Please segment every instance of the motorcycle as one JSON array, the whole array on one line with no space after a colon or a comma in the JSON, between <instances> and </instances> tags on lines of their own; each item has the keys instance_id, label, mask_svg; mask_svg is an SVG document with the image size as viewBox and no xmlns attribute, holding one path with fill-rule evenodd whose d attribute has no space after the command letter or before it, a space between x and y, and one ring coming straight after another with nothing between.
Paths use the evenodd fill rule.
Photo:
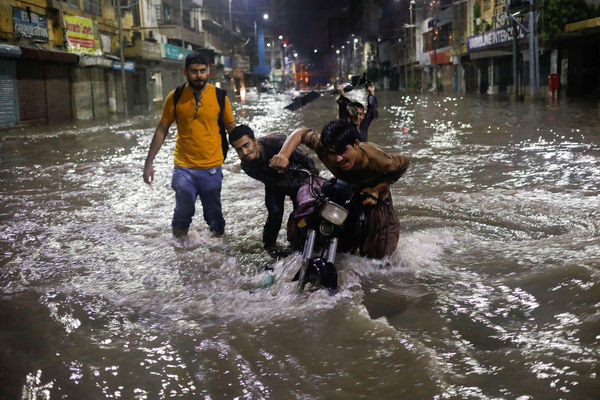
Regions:
<instances>
[{"instance_id":1,"label":"motorcycle","mask_svg":"<svg viewBox=\"0 0 600 400\"><path fill-rule=\"evenodd\" d=\"M334 262L338 249L349 251L355 250L353 243L359 243L356 239L361 236L365 221L364 213L360 205L365 195L352 189L349 184L343 181L332 178L328 180L315 176L308 170L289 165L286 169L288 173L304 174L308 177L307 181L299 190L297 198L298 205L289 217L287 229L288 241L297 249L302 251L302 264L292 281L298 281L298 292L302 292L308 282L315 287L321 286L329 290L330 294L335 294L338 289L338 276Z\"/></svg>"}]
</instances>

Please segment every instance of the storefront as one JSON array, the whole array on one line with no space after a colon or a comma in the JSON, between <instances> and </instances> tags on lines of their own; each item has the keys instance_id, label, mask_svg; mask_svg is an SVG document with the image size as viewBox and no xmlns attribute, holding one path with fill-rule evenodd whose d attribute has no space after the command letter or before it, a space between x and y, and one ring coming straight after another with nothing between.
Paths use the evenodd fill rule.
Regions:
<instances>
[{"instance_id":1,"label":"storefront","mask_svg":"<svg viewBox=\"0 0 600 400\"><path fill-rule=\"evenodd\" d=\"M75 119L81 120L85 120L108 117L110 113L109 104L108 81L108 74L109 68L112 68L112 60L104 57L81 55L78 66L74 70L73 93L75 108Z\"/></svg>"},{"instance_id":2,"label":"storefront","mask_svg":"<svg viewBox=\"0 0 600 400\"><path fill-rule=\"evenodd\" d=\"M18 115L17 89L16 72L16 58L20 57L21 53L21 48L4 44L0 44L0 104L3 104L0 108L0 128L15 125L19 122Z\"/></svg>"},{"instance_id":3,"label":"storefront","mask_svg":"<svg viewBox=\"0 0 600 400\"><path fill-rule=\"evenodd\" d=\"M74 64L78 61L78 56L73 54L21 47L21 58L16 60L16 70L19 116L20 122L28 124L43 123L58 123L73 120L72 83L72 72Z\"/></svg>"}]
</instances>

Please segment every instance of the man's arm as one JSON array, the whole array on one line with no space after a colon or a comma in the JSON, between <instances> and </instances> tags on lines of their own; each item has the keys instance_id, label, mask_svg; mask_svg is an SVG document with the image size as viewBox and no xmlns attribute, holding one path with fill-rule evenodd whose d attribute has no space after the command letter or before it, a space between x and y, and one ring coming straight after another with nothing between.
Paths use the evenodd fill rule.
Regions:
<instances>
[{"instance_id":1,"label":"man's arm","mask_svg":"<svg viewBox=\"0 0 600 400\"><path fill-rule=\"evenodd\" d=\"M318 175L318 171L315 167L314 161L304 153L297 149L292 154L289 159L289 163L295 164L302 168L306 169L310 171L314 174Z\"/></svg>"},{"instance_id":2,"label":"man's arm","mask_svg":"<svg viewBox=\"0 0 600 400\"><path fill-rule=\"evenodd\" d=\"M289 159L296 148L302 143L302 139L305 134L312 130L308 128L300 128L291 133L284 143L279 153L273 156L270 161L270 166L283 168L287 167L289 163Z\"/></svg>"},{"instance_id":3,"label":"man's arm","mask_svg":"<svg viewBox=\"0 0 600 400\"><path fill-rule=\"evenodd\" d=\"M336 87L337 93L338 91L339 96L337 100L338 108L338 119L345 119L350 117L346 108L346 105L350 103L350 101L346 96L345 98L345 93L343 89L343 85L337 85Z\"/></svg>"},{"instance_id":4,"label":"man's arm","mask_svg":"<svg viewBox=\"0 0 600 400\"><path fill-rule=\"evenodd\" d=\"M370 188L364 188L360 191L368 195L366 199L361 203L364 205L376 205L378 200L381 196L381 194L388 192L389 188L389 184L382 182L375 186Z\"/></svg>"},{"instance_id":5,"label":"man's arm","mask_svg":"<svg viewBox=\"0 0 600 400\"><path fill-rule=\"evenodd\" d=\"M144 182L150 185L154 179L153 161L158 152L162 146L168 133L170 125L163 122L160 122L157 127L153 136L145 163L143 172L143 176Z\"/></svg>"},{"instance_id":6,"label":"man's arm","mask_svg":"<svg viewBox=\"0 0 600 400\"><path fill-rule=\"evenodd\" d=\"M374 84L370 83L366 89L368 93L367 98L367 109L365 115L364 122L365 120L368 127L373 120L378 118L378 113L377 109L378 103L374 93L375 93Z\"/></svg>"},{"instance_id":7,"label":"man's arm","mask_svg":"<svg viewBox=\"0 0 600 400\"><path fill-rule=\"evenodd\" d=\"M225 128L228 134L236 127L235 121L233 121L225 124Z\"/></svg>"}]
</instances>

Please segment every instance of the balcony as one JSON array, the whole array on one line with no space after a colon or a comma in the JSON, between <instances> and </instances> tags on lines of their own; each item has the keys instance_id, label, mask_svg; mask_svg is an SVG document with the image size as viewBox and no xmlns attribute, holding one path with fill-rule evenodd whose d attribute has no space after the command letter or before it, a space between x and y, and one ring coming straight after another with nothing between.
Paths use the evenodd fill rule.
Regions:
<instances>
[{"instance_id":1,"label":"balcony","mask_svg":"<svg viewBox=\"0 0 600 400\"><path fill-rule=\"evenodd\" d=\"M133 47L128 47L124 48L124 53L125 57L132 58L138 58L161 61L161 51L160 44L155 42L151 42L139 39L135 41L135 42Z\"/></svg>"},{"instance_id":2,"label":"balcony","mask_svg":"<svg viewBox=\"0 0 600 400\"><path fill-rule=\"evenodd\" d=\"M166 36L171 39L181 40L183 31L183 40L187 43L189 43L200 46L205 46L205 38L203 32L198 32L190 30L185 28L181 30L180 26L174 25L161 25L159 28L160 33Z\"/></svg>"}]
</instances>

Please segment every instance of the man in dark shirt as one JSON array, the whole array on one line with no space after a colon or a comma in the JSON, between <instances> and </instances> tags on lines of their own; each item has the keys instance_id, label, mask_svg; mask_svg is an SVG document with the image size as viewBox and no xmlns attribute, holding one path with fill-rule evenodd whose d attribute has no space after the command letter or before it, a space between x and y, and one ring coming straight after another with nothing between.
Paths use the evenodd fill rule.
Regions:
<instances>
[{"instance_id":1,"label":"man in dark shirt","mask_svg":"<svg viewBox=\"0 0 600 400\"><path fill-rule=\"evenodd\" d=\"M264 183L265 187L265 204L267 208L268 215L263 232L263 241L265 249L272 249L276 242L277 236L281 226L284 212L284 202L286 194L291 198L295 209L296 205L296 195L305 177L284 175L269 167L269 160L279 152L286 139L286 135L269 134L259 139L255 138L253 130L246 125L238 125L229 135L229 142L235 149L241 161L241 168L249 176ZM313 162L309 157L296 150L291 154L290 163L295 164L299 167L310 170L313 174L318 175Z\"/></svg>"},{"instance_id":2,"label":"man in dark shirt","mask_svg":"<svg viewBox=\"0 0 600 400\"><path fill-rule=\"evenodd\" d=\"M361 142L368 142L368 129L373 120L378 117L377 104L377 100L374 94L374 85L371 81L365 88L368 94L367 97L367 108L366 112L363 104L359 102L353 102L345 96L344 90L342 85L338 85L336 88L340 96L337 101L339 107L338 111L339 119L350 121L358 130L360 134L359 138Z\"/></svg>"}]
</instances>

